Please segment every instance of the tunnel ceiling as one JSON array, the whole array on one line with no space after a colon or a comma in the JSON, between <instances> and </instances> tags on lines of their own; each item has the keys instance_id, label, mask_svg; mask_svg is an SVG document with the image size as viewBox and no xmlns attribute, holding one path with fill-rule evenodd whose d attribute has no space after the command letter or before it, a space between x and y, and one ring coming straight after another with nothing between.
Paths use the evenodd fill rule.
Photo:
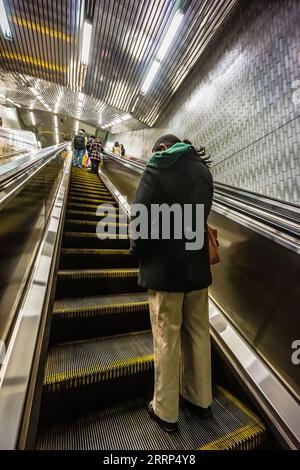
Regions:
<instances>
[{"instance_id":1,"label":"tunnel ceiling","mask_svg":"<svg viewBox=\"0 0 300 470\"><path fill-rule=\"evenodd\" d=\"M237 0L86 0L4 0L12 37L9 41L0 32L0 93L10 99L26 107L62 113L89 123L96 127L103 127L116 120L107 130L116 131L136 129L154 124L215 33L233 10ZM159 70L146 94L141 94L141 89L151 66L156 59L167 32L177 11L184 15L166 56L160 62ZM91 42L88 65L82 63L81 50L83 38L83 25L86 20L92 25ZM32 91L32 87L42 96L42 102ZM78 99L83 102L78 113ZM127 116L128 120L120 122L121 116Z\"/></svg>"}]
</instances>

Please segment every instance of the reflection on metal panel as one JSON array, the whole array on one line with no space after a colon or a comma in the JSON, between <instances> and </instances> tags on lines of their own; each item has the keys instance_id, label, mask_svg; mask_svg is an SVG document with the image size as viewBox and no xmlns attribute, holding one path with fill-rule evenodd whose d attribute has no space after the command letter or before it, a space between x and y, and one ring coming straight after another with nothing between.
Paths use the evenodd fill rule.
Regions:
<instances>
[{"instance_id":1,"label":"reflection on metal panel","mask_svg":"<svg viewBox=\"0 0 300 470\"><path fill-rule=\"evenodd\" d=\"M0 339L6 340L13 322L16 309L33 260L48 218L49 212L52 206L58 184L62 176L64 163L64 158L60 155L50 163L35 176L23 190L0 211L1 222L0 229L0 257L1 261L0 282Z\"/></svg>"},{"instance_id":2,"label":"reflection on metal panel","mask_svg":"<svg viewBox=\"0 0 300 470\"><path fill-rule=\"evenodd\" d=\"M300 269L299 254L287 249L232 220L216 212L211 212L209 223L218 230L219 236L221 263L213 267L213 283L210 289L210 294L242 335L285 381L296 396L300 399L299 368L292 363L292 344L300 330L298 308L300 301Z\"/></svg>"},{"instance_id":3,"label":"reflection on metal panel","mask_svg":"<svg viewBox=\"0 0 300 470\"><path fill-rule=\"evenodd\" d=\"M7 162L9 158L19 155L27 151L38 148L37 141L34 133L28 131L16 130L1 128L0 131L0 165Z\"/></svg>"}]
</instances>

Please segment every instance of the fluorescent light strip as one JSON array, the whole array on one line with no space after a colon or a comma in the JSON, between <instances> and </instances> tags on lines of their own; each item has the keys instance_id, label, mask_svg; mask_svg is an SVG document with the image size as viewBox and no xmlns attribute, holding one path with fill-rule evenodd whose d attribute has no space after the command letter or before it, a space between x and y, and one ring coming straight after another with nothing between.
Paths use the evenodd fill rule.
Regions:
<instances>
[{"instance_id":1,"label":"fluorescent light strip","mask_svg":"<svg viewBox=\"0 0 300 470\"><path fill-rule=\"evenodd\" d=\"M5 39L10 40L12 40L12 36L9 24L8 19L4 5L3 0L0 0L0 23L1 29L3 33Z\"/></svg>"},{"instance_id":2,"label":"fluorescent light strip","mask_svg":"<svg viewBox=\"0 0 300 470\"><path fill-rule=\"evenodd\" d=\"M79 130L79 121L76 121L75 128L75 132L76 134Z\"/></svg>"},{"instance_id":3,"label":"fluorescent light strip","mask_svg":"<svg viewBox=\"0 0 300 470\"><path fill-rule=\"evenodd\" d=\"M132 116L129 114L125 114L127 115L121 116L121 120L124 121L125 121L131 118Z\"/></svg>"},{"instance_id":4,"label":"fluorescent light strip","mask_svg":"<svg viewBox=\"0 0 300 470\"><path fill-rule=\"evenodd\" d=\"M82 64L88 66L90 48L91 40L92 26L89 22L85 21L84 23L83 32L83 39L81 53L81 60Z\"/></svg>"},{"instance_id":5,"label":"fluorescent light strip","mask_svg":"<svg viewBox=\"0 0 300 470\"><path fill-rule=\"evenodd\" d=\"M142 86L141 90L141 94L145 94L148 90L158 71L160 66L160 64L156 59L152 64L145 80Z\"/></svg>"},{"instance_id":6,"label":"fluorescent light strip","mask_svg":"<svg viewBox=\"0 0 300 470\"><path fill-rule=\"evenodd\" d=\"M33 112L29 112L29 113L31 120L33 126L36 126L36 121L35 116Z\"/></svg>"},{"instance_id":7,"label":"fluorescent light strip","mask_svg":"<svg viewBox=\"0 0 300 470\"><path fill-rule=\"evenodd\" d=\"M29 87L29 89L35 96L39 97L40 96L38 91L33 87Z\"/></svg>"},{"instance_id":8,"label":"fluorescent light strip","mask_svg":"<svg viewBox=\"0 0 300 470\"><path fill-rule=\"evenodd\" d=\"M182 20L184 16L182 12L178 11L177 11L171 23L158 52L157 56L157 60L160 61L164 58L170 46L172 41L174 38Z\"/></svg>"},{"instance_id":9,"label":"fluorescent light strip","mask_svg":"<svg viewBox=\"0 0 300 470\"><path fill-rule=\"evenodd\" d=\"M58 118L55 114L53 118L54 118L54 127L57 128L58 128Z\"/></svg>"}]
</instances>

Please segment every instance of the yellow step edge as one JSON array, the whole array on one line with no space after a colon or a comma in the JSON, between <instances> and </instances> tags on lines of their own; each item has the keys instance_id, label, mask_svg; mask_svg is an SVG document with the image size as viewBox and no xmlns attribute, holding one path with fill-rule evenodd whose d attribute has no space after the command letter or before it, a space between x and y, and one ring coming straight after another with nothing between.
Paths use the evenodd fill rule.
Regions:
<instances>
[{"instance_id":1,"label":"yellow step edge","mask_svg":"<svg viewBox=\"0 0 300 470\"><path fill-rule=\"evenodd\" d=\"M93 279L98 278L132 278L138 276L139 268L131 268L127 269L121 270L123 269L111 270L81 270L83 271L78 270L58 271L58 278L65 279L63 278L76 279Z\"/></svg>"},{"instance_id":2,"label":"yellow step edge","mask_svg":"<svg viewBox=\"0 0 300 470\"><path fill-rule=\"evenodd\" d=\"M64 232L63 236L65 237L63 238L73 238L71 237L78 238L98 238L96 233L90 232ZM130 240L130 236L128 235L116 234L116 237L112 239L121 240ZM99 242L103 241L99 239Z\"/></svg>"},{"instance_id":3,"label":"yellow step edge","mask_svg":"<svg viewBox=\"0 0 300 470\"><path fill-rule=\"evenodd\" d=\"M126 256L132 256L130 250L122 249L107 249L87 248L64 248L60 251L64 254L78 254L82 255L85 254L102 255L111 256L115 255Z\"/></svg>"},{"instance_id":4,"label":"yellow step edge","mask_svg":"<svg viewBox=\"0 0 300 470\"><path fill-rule=\"evenodd\" d=\"M255 423L246 425L239 428L235 431L226 434L221 438L212 441L205 445L198 448L198 450L252 450L256 448L261 444L265 429L263 425L257 422Z\"/></svg>"},{"instance_id":5,"label":"yellow step edge","mask_svg":"<svg viewBox=\"0 0 300 470\"><path fill-rule=\"evenodd\" d=\"M102 222L102 218L98 221L81 220L73 219L65 219L65 223L70 223L82 225L97 225L99 224L103 226L107 225L108 226L114 226L127 227L128 225L127 223L111 222Z\"/></svg>"},{"instance_id":6,"label":"yellow step edge","mask_svg":"<svg viewBox=\"0 0 300 470\"><path fill-rule=\"evenodd\" d=\"M154 354L148 354L150 355L138 356L124 360L115 361L108 365L97 364L91 367L82 368L71 371L45 375L44 382L44 387L46 387L47 391L54 392L63 387L68 389L100 382L124 376L151 370L153 368L154 358Z\"/></svg>"},{"instance_id":7,"label":"yellow step edge","mask_svg":"<svg viewBox=\"0 0 300 470\"><path fill-rule=\"evenodd\" d=\"M100 315L119 314L124 313L132 313L144 310L149 307L149 301L140 301L142 302L120 303L87 307L69 308L58 308L53 310L53 315L59 316L63 319L78 318L83 318L95 316Z\"/></svg>"}]
</instances>

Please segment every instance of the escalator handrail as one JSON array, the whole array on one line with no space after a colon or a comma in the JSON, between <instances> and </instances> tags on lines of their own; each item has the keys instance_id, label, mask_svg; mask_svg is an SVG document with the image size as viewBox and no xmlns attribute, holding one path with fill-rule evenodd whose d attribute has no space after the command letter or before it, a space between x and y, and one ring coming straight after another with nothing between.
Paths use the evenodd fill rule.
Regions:
<instances>
[{"instance_id":1,"label":"escalator handrail","mask_svg":"<svg viewBox=\"0 0 300 470\"><path fill-rule=\"evenodd\" d=\"M300 237L300 207L295 204L265 196L221 183L214 182L214 201L230 208L259 220L268 225L274 226L292 236ZM127 158L117 156L105 149L104 153L114 160L142 175L147 162L137 161L131 161Z\"/></svg>"},{"instance_id":2,"label":"escalator handrail","mask_svg":"<svg viewBox=\"0 0 300 470\"><path fill-rule=\"evenodd\" d=\"M36 361L38 361L42 338L44 333L46 318L53 282L54 270L58 257L60 240L62 232L63 220L66 207L69 182L71 173L71 154L69 154L64 163L64 169L62 178L58 184L52 207L47 220L47 224L40 241L36 257L28 275L25 292L15 316L16 317L7 347L3 363L0 369L0 449L16 449L19 445L20 439L26 440L26 436L21 435L21 429L26 435L26 415L30 413L32 402L32 397L29 392L30 385L34 380L32 376L36 374Z\"/></svg>"},{"instance_id":3,"label":"escalator handrail","mask_svg":"<svg viewBox=\"0 0 300 470\"><path fill-rule=\"evenodd\" d=\"M50 160L56 158L57 155L69 145L69 141L64 143L46 148L34 153L30 153L24 156L24 160L20 163L19 159L17 162L5 164L1 167L0 176L0 210L21 191L31 178L39 172L44 166L48 164Z\"/></svg>"}]
</instances>

